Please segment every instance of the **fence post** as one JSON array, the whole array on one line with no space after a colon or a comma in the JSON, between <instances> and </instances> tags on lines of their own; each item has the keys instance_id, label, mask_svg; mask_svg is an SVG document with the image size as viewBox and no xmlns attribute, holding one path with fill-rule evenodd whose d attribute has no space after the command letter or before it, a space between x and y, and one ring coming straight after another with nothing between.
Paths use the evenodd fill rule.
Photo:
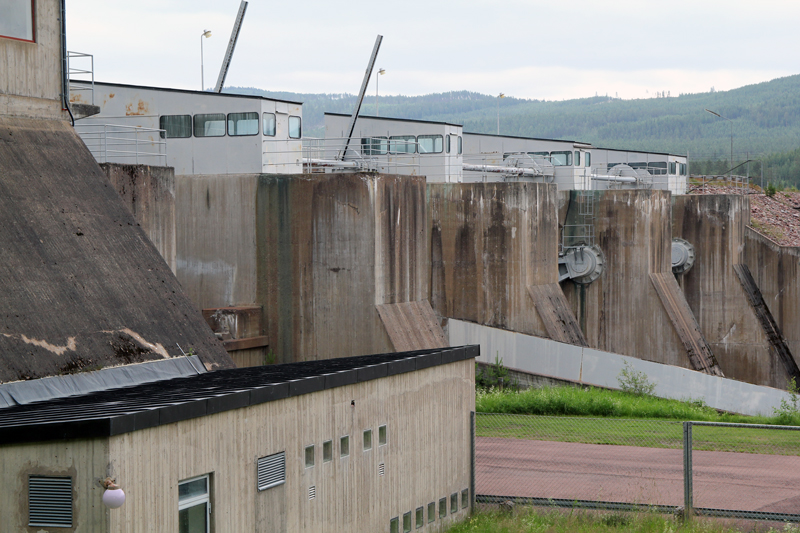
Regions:
<instances>
[{"instance_id":1,"label":"fence post","mask_svg":"<svg viewBox=\"0 0 800 533\"><path fill-rule=\"evenodd\" d=\"M470 489L470 515L475 512L476 497L475 490L476 464L476 415L475 411L471 411L470 414Z\"/></svg>"},{"instance_id":2,"label":"fence post","mask_svg":"<svg viewBox=\"0 0 800 533\"><path fill-rule=\"evenodd\" d=\"M684 477L684 521L690 521L693 513L693 498L692 475L692 422L683 422L683 447Z\"/></svg>"}]
</instances>

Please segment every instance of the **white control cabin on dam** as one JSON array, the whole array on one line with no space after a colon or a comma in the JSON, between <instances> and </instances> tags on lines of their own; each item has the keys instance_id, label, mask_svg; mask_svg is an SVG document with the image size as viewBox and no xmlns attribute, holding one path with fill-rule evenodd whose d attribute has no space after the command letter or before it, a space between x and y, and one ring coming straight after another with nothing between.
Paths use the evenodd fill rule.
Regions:
<instances>
[{"instance_id":1,"label":"white control cabin on dam","mask_svg":"<svg viewBox=\"0 0 800 533\"><path fill-rule=\"evenodd\" d=\"M302 103L254 96L94 82L93 103L100 107L100 114L76 121L76 130L99 162L134 163L175 167L175 175L246 174L277 174L298 173L302 172ZM72 92L74 102L86 97L88 91Z\"/></svg>"}]
</instances>

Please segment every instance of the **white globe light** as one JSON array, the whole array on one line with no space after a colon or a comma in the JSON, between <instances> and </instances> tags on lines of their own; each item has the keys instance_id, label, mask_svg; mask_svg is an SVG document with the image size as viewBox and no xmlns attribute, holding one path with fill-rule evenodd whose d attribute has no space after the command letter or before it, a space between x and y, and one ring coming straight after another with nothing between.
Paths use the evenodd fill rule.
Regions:
<instances>
[{"instance_id":1,"label":"white globe light","mask_svg":"<svg viewBox=\"0 0 800 533\"><path fill-rule=\"evenodd\" d=\"M114 509L121 507L125 501L125 492L121 489L108 489L104 491L102 499L103 503L109 508Z\"/></svg>"}]
</instances>

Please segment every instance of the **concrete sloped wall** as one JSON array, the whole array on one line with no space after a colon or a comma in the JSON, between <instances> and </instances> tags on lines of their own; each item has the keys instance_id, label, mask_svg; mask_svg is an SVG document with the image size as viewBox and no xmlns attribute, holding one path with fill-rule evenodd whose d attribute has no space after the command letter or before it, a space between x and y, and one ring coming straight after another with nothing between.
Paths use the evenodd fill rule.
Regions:
<instances>
[{"instance_id":1,"label":"concrete sloped wall","mask_svg":"<svg viewBox=\"0 0 800 533\"><path fill-rule=\"evenodd\" d=\"M149 238L174 273L176 272L176 249L175 182L174 169L170 167L106 163L100 165L126 205Z\"/></svg>"},{"instance_id":2,"label":"concrete sloped wall","mask_svg":"<svg viewBox=\"0 0 800 533\"><path fill-rule=\"evenodd\" d=\"M671 201L669 191L639 190L596 191L594 202L596 242L605 254L605 272L600 278L587 286L565 281L563 289L583 330L590 347L656 362L691 368L687 353L670 320L650 279L650 273L671 273Z\"/></svg>"},{"instance_id":3,"label":"concrete sloped wall","mask_svg":"<svg viewBox=\"0 0 800 533\"><path fill-rule=\"evenodd\" d=\"M745 240L744 262L748 265L768 307L779 326L796 361L800 358L800 247L781 246L748 226L744 232Z\"/></svg>"},{"instance_id":4,"label":"concrete sloped wall","mask_svg":"<svg viewBox=\"0 0 800 533\"><path fill-rule=\"evenodd\" d=\"M334 176L325 175L260 176L257 184L256 205L257 273L258 285L256 301L263 305L270 342L279 361L292 361L394 351L376 308L376 304L422 300L428 295L428 258L424 236L426 216L424 207L425 177L355 174Z\"/></svg>"},{"instance_id":5,"label":"concrete sloped wall","mask_svg":"<svg viewBox=\"0 0 800 533\"><path fill-rule=\"evenodd\" d=\"M555 185L528 183L472 183L468 184L428 184L429 233L431 256L431 305L439 315L546 337L547 333L527 289L529 285L556 283L558 278L558 237L557 192Z\"/></svg>"},{"instance_id":6,"label":"concrete sloped wall","mask_svg":"<svg viewBox=\"0 0 800 533\"><path fill-rule=\"evenodd\" d=\"M678 281L708 343L726 377L763 385L786 387L787 375L783 364L771 353L767 338L747 298L732 265L744 262L744 244L745 228L749 221L750 206L748 197L739 195L684 195L673 197L673 235L689 241L695 248L696 259L692 269L678 277Z\"/></svg>"}]
</instances>

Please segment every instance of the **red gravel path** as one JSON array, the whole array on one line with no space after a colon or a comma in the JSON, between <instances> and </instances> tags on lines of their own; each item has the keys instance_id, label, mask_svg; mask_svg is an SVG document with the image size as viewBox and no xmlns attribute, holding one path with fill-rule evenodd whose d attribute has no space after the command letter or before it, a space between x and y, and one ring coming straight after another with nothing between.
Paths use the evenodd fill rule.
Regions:
<instances>
[{"instance_id":1,"label":"red gravel path","mask_svg":"<svg viewBox=\"0 0 800 533\"><path fill-rule=\"evenodd\" d=\"M476 494L485 495L590 500L683 506L683 463L682 450L479 437L476 444ZM701 507L737 510L779 512L800 514L800 457L722 452L693 451L694 507Z\"/></svg>"}]
</instances>

